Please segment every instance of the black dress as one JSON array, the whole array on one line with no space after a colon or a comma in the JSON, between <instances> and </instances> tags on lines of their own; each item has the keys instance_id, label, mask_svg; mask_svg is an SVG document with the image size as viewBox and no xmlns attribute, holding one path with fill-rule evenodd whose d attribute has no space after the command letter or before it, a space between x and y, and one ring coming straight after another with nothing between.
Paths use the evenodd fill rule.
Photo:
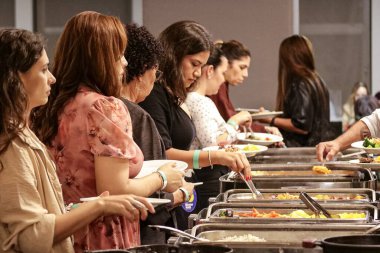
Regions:
<instances>
[{"instance_id":1,"label":"black dress","mask_svg":"<svg viewBox=\"0 0 380 253\"><path fill-rule=\"evenodd\" d=\"M281 130L285 143L289 147L299 147L316 146L320 141L325 141L331 138L331 131L329 109L329 94L327 88L322 80L320 79L323 92L322 93L317 90L317 85L306 81L296 77L291 83L290 89L287 91L284 102L283 114L281 117L286 118L290 118L293 125L298 128L308 132L308 134L304 135L291 132L285 130ZM327 105L321 104L323 95L326 102L327 100Z\"/></svg>"},{"instance_id":2,"label":"black dress","mask_svg":"<svg viewBox=\"0 0 380 253\"><path fill-rule=\"evenodd\" d=\"M174 103L173 99L166 89L161 84L155 84L153 89L149 96L144 101L138 104L150 114L154 121L164 143L165 149L166 150L173 148L181 150L189 150L190 147L195 137L195 127L191 119L185 111L178 105ZM181 206L175 208L176 224L166 224L171 226L175 226L183 230L187 229L187 220L189 213L183 210ZM190 179L192 182L194 179Z\"/></svg>"}]
</instances>

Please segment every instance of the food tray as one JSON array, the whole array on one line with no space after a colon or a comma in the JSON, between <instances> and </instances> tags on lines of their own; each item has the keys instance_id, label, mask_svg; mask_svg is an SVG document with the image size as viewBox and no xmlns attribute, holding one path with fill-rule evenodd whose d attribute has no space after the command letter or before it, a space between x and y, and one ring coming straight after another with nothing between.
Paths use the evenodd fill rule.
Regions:
<instances>
[{"instance_id":1,"label":"food tray","mask_svg":"<svg viewBox=\"0 0 380 253\"><path fill-rule=\"evenodd\" d=\"M215 201L220 201L232 203L237 202L252 202L250 201L259 202L300 202L300 199L284 199L274 198L277 196L284 196L284 194L289 194L298 197L300 192L305 192L316 199L317 201L323 203L332 202L343 203L341 202L356 203L366 203L375 201L376 197L375 191L371 189L362 189L358 188L358 189L292 189L266 189L260 190L264 198L262 199L254 198L251 192L247 189L242 189L239 191L234 190L230 190L223 194ZM315 195L321 195L331 197L328 199L315 198L316 197L321 197ZM358 196L362 197L359 199L356 197ZM338 197L341 199L336 199Z\"/></svg>"},{"instance_id":2,"label":"food tray","mask_svg":"<svg viewBox=\"0 0 380 253\"><path fill-rule=\"evenodd\" d=\"M219 217L219 214L223 211L227 209L240 212L252 212L253 207L260 212L267 212L274 211L281 214L289 213L296 210L303 210L309 214L313 213L302 203L287 204L285 203L274 204L270 203L216 203L209 206L206 215L206 219L211 222L226 223L277 223L284 222L307 223L367 223L372 222L373 219L377 219L377 208L372 205L368 204L322 204L332 215L339 213L364 213L366 218L352 218L348 219L332 218L265 218L243 217Z\"/></svg>"}]
</instances>

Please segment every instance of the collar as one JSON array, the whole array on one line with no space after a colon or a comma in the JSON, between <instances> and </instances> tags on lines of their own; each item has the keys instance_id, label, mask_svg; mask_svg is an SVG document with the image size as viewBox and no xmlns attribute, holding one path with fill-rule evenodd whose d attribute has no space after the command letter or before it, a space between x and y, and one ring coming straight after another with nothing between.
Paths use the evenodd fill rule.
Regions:
<instances>
[{"instance_id":1,"label":"collar","mask_svg":"<svg viewBox=\"0 0 380 253\"><path fill-rule=\"evenodd\" d=\"M43 150L44 145L31 130L27 127L25 127L21 133L18 136L22 142L23 142L30 146L32 149Z\"/></svg>"}]
</instances>

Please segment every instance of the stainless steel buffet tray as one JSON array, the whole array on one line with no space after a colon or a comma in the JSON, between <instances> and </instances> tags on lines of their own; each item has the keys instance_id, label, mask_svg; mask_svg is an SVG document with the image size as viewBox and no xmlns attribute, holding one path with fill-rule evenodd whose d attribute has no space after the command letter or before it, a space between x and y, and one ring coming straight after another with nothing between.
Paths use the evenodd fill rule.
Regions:
<instances>
[{"instance_id":1,"label":"stainless steel buffet tray","mask_svg":"<svg viewBox=\"0 0 380 253\"><path fill-rule=\"evenodd\" d=\"M252 180L257 188L262 189L273 189L285 187L322 188L363 188L376 189L376 176L368 169L345 163L330 163L325 165L333 172L330 174L318 174L312 171L312 167L320 164L255 164L251 165L252 175ZM222 193L230 189L247 188L245 183L238 177L234 177L232 173L230 173L219 178L220 184L220 192Z\"/></svg>"},{"instance_id":2,"label":"stainless steel buffet tray","mask_svg":"<svg viewBox=\"0 0 380 253\"><path fill-rule=\"evenodd\" d=\"M268 213L272 211L280 213L288 212L289 213L296 210L303 210L308 213L310 213L303 203L291 203L293 204L285 203L228 203L219 202L210 205L207 209L203 210L197 214L190 215L189 220L189 227L193 227L195 224L212 223L227 223L246 224L265 223L269 224L278 223L302 223L306 224L325 223L354 223L361 224L370 223L378 218L378 209L374 206L370 204L322 204L327 210L333 214L348 212L364 213L366 218L353 218L347 219L329 218L265 218L243 217L218 217L220 212L226 210L230 210L242 212L243 211L252 212L253 208L254 208L260 212L264 212Z\"/></svg>"},{"instance_id":3,"label":"stainless steel buffet tray","mask_svg":"<svg viewBox=\"0 0 380 253\"><path fill-rule=\"evenodd\" d=\"M287 203L300 202L298 196L300 192L305 192L318 201L322 203L332 202L341 203L367 203L376 201L376 193L373 189L357 188L336 188L324 189L320 188L312 189L304 189L262 189L261 192L264 198L255 198L248 189L232 189L218 195L212 202L214 203L219 202L237 203L245 202L282 203ZM292 197L298 197L295 199L286 199L287 196Z\"/></svg>"},{"instance_id":4,"label":"stainless steel buffet tray","mask_svg":"<svg viewBox=\"0 0 380 253\"><path fill-rule=\"evenodd\" d=\"M261 245L280 246L301 246L303 240L313 238L320 240L327 237L362 234L377 225L376 223L368 224L309 224L306 226L302 224L238 224L218 223L220 224L200 224L193 227L190 233L194 236L206 239L214 243L222 243L230 245L263 246ZM231 241L231 238L226 237L242 237L245 235L251 235L265 240L265 242L241 241ZM200 241L192 241L192 243L205 243Z\"/></svg>"},{"instance_id":5,"label":"stainless steel buffet tray","mask_svg":"<svg viewBox=\"0 0 380 253\"><path fill-rule=\"evenodd\" d=\"M270 148L266 151L257 154L249 158L250 162L255 164L259 163L262 164L274 164L279 163L283 164L292 163L318 162L316 158L316 152L315 147L296 147L294 148ZM361 156L359 155L345 158L341 156L351 154L359 152L357 149L350 148L337 155L336 158L337 161L347 161Z\"/></svg>"}]
</instances>

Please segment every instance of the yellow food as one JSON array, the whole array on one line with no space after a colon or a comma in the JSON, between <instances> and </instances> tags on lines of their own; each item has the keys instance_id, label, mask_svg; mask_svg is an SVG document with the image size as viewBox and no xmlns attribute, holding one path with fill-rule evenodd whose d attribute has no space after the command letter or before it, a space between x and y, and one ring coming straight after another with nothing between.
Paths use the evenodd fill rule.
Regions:
<instances>
[{"instance_id":1,"label":"yellow food","mask_svg":"<svg viewBox=\"0 0 380 253\"><path fill-rule=\"evenodd\" d=\"M332 172L331 170L324 166L313 166L312 169L315 172L321 174L331 174Z\"/></svg>"},{"instance_id":2,"label":"yellow food","mask_svg":"<svg viewBox=\"0 0 380 253\"><path fill-rule=\"evenodd\" d=\"M246 151L256 151L261 149L257 146L252 144L251 144L247 145L241 150Z\"/></svg>"}]
</instances>

